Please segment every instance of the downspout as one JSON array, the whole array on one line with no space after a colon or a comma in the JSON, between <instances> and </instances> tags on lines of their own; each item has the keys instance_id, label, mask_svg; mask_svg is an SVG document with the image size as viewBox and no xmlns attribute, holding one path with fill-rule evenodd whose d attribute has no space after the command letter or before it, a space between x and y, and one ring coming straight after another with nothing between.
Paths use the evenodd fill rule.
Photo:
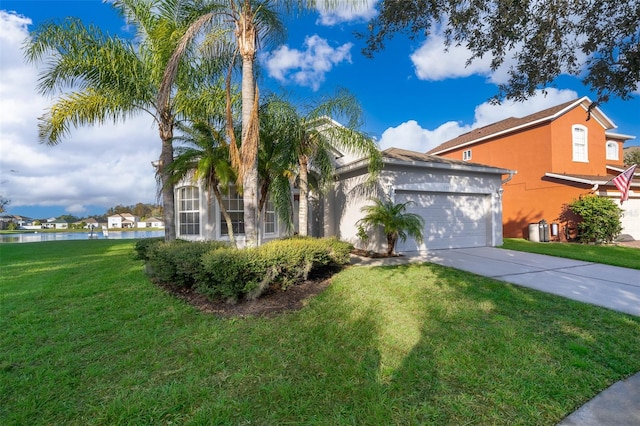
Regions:
<instances>
[{"instance_id":1,"label":"downspout","mask_svg":"<svg viewBox=\"0 0 640 426\"><path fill-rule=\"evenodd\" d=\"M504 180L501 181L501 185L503 185L509 182L517 172L518 171L512 171L510 172L509 173L509 177L508 177Z\"/></svg>"}]
</instances>

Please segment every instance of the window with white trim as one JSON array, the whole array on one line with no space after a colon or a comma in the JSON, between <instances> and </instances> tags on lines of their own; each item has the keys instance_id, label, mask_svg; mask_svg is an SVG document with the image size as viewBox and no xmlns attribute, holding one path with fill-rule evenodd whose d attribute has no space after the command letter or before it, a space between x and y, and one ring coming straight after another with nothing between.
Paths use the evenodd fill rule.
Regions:
<instances>
[{"instance_id":1,"label":"window with white trim","mask_svg":"<svg viewBox=\"0 0 640 426\"><path fill-rule=\"evenodd\" d=\"M608 141L606 144L606 159L609 160L619 160L619 152L618 145L616 142L612 141Z\"/></svg>"},{"instance_id":2,"label":"window with white trim","mask_svg":"<svg viewBox=\"0 0 640 426\"><path fill-rule=\"evenodd\" d=\"M578 162L588 162L588 131L586 127L581 125L574 125L572 128L572 145L573 161Z\"/></svg>"},{"instance_id":3,"label":"window with white trim","mask_svg":"<svg viewBox=\"0 0 640 426\"><path fill-rule=\"evenodd\" d=\"M198 187L192 186L178 188L178 227L180 235L200 235L200 226L199 191Z\"/></svg>"},{"instance_id":4,"label":"window with white trim","mask_svg":"<svg viewBox=\"0 0 640 426\"><path fill-rule=\"evenodd\" d=\"M273 202L268 198L263 208L263 230L264 234L274 234L276 231L276 219L275 210Z\"/></svg>"},{"instance_id":5,"label":"window with white trim","mask_svg":"<svg viewBox=\"0 0 640 426\"><path fill-rule=\"evenodd\" d=\"M244 205L243 198L236 190L235 186L229 186L227 194L223 194L222 200L225 208L231 219L232 228L234 235L244 234ZM220 213L220 234L224 236L229 234L227 223L223 215Z\"/></svg>"},{"instance_id":6,"label":"window with white trim","mask_svg":"<svg viewBox=\"0 0 640 426\"><path fill-rule=\"evenodd\" d=\"M467 150L463 151L463 161L467 161L471 160L472 156L472 152L470 148L469 150Z\"/></svg>"}]
</instances>

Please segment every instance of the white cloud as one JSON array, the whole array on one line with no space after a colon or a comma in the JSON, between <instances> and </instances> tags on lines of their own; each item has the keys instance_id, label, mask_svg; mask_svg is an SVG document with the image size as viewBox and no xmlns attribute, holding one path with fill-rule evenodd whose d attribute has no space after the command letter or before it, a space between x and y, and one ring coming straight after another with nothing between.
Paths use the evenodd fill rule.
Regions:
<instances>
[{"instance_id":1,"label":"white cloud","mask_svg":"<svg viewBox=\"0 0 640 426\"><path fill-rule=\"evenodd\" d=\"M459 123L451 121L443 124L434 130L423 129L415 120L409 120L396 127L387 129L382 135L379 144L381 149L385 149L394 147L421 152L425 152L435 147L441 142L455 137L464 131L468 131L461 127Z\"/></svg>"},{"instance_id":2,"label":"white cloud","mask_svg":"<svg viewBox=\"0 0 640 426\"><path fill-rule=\"evenodd\" d=\"M52 103L36 92L38 71L35 67L24 63L21 47L28 34L30 19L0 10L0 75L0 174L1 194L11 201L9 208L12 213L21 214L21 208L40 206L61 206L71 214L83 215L88 206L112 207L118 204L134 204L138 202L155 203L157 191L152 161L158 158L160 150L160 141L150 115L135 117L123 123L71 129L71 135L56 146L51 147L38 143L37 117Z\"/></svg>"},{"instance_id":3,"label":"white cloud","mask_svg":"<svg viewBox=\"0 0 640 426\"><path fill-rule=\"evenodd\" d=\"M417 77L422 80L437 81L453 78L467 77L473 75L479 75L486 76L489 82L497 84L506 83L509 77L508 70L513 63L512 55L506 55L506 60L495 72L490 69L492 57L488 54L481 58L475 59L467 66L467 61L471 56L471 52L466 47L452 45L447 49L445 45L445 39L442 33L435 30L414 53L410 55Z\"/></svg>"},{"instance_id":4,"label":"white cloud","mask_svg":"<svg viewBox=\"0 0 640 426\"><path fill-rule=\"evenodd\" d=\"M344 22L361 21L367 21L375 17L377 13L376 6L378 0L371 0L369 1L354 1L340 2L334 7L329 7L325 4L319 4L317 8L320 16L317 22L319 24L329 26Z\"/></svg>"},{"instance_id":5,"label":"white cloud","mask_svg":"<svg viewBox=\"0 0 640 426\"><path fill-rule=\"evenodd\" d=\"M302 86L309 87L316 91L325 78L325 74L331 70L334 66L344 61L351 62L351 53L352 43L346 43L336 48L331 47L327 40L316 35L305 38L304 44L305 50L292 49L284 45L272 52L264 54L262 59L270 76L283 83L292 83Z\"/></svg>"},{"instance_id":6,"label":"white cloud","mask_svg":"<svg viewBox=\"0 0 640 426\"><path fill-rule=\"evenodd\" d=\"M571 90L560 90L551 88L546 90L546 95L540 91L526 102L508 102L498 105L494 105L487 102L479 105L475 109L473 124L467 125L453 121L447 122L432 130L422 128L415 120L409 120L396 127L389 128L383 133L379 142L381 149L394 147L421 152L426 152L444 142L476 128L491 124L509 117L522 117L547 108L578 98L577 93Z\"/></svg>"}]
</instances>

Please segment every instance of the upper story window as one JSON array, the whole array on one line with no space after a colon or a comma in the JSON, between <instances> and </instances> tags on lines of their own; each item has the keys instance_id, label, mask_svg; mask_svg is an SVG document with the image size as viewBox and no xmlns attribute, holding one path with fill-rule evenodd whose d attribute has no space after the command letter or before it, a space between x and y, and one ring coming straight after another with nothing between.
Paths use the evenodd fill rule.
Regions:
<instances>
[{"instance_id":1,"label":"upper story window","mask_svg":"<svg viewBox=\"0 0 640 426\"><path fill-rule=\"evenodd\" d=\"M608 141L606 144L606 159L609 160L619 160L619 154L618 145L616 142L612 141Z\"/></svg>"},{"instance_id":2,"label":"upper story window","mask_svg":"<svg viewBox=\"0 0 640 426\"><path fill-rule=\"evenodd\" d=\"M467 161L471 160L472 156L472 152L470 149L468 150L463 151L463 161Z\"/></svg>"},{"instance_id":3,"label":"upper story window","mask_svg":"<svg viewBox=\"0 0 640 426\"><path fill-rule=\"evenodd\" d=\"M223 204L231 220L231 224L234 235L244 234L244 205L243 198L236 190L235 186L229 186L227 194L223 194ZM225 236L229 234L229 229L226 221L223 215L220 213L220 234Z\"/></svg>"},{"instance_id":4,"label":"upper story window","mask_svg":"<svg viewBox=\"0 0 640 426\"><path fill-rule=\"evenodd\" d=\"M200 235L200 226L199 191L198 187L192 186L178 188L178 227L180 235Z\"/></svg>"},{"instance_id":5,"label":"upper story window","mask_svg":"<svg viewBox=\"0 0 640 426\"><path fill-rule=\"evenodd\" d=\"M575 125L572 127L573 161L580 162L588 162L588 132L586 127L581 125Z\"/></svg>"}]
</instances>

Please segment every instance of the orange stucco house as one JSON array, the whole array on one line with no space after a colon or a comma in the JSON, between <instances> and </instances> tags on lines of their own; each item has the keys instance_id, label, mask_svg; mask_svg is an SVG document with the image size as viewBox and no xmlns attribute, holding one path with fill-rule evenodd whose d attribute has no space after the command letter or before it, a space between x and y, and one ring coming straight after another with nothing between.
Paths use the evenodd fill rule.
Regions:
<instances>
[{"instance_id":1,"label":"orange stucco house","mask_svg":"<svg viewBox=\"0 0 640 426\"><path fill-rule=\"evenodd\" d=\"M610 198L620 205L620 193L610 180L624 170L623 143L635 137L614 132L616 126L597 106L589 112L589 107L592 103L586 96L521 118L514 117L465 133L430 150L428 154L437 155L452 159L467 161L518 171L510 178L506 178L503 187L503 231L505 237L528 238L529 224L545 220L550 223L559 223L557 235L551 238L564 240L567 235L572 236L575 224L560 218L564 206L582 195L593 194ZM636 173L632 184L629 199L620 206L624 211L622 222L624 233L640 240L640 173Z\"/></svg>"}]
</instances>

